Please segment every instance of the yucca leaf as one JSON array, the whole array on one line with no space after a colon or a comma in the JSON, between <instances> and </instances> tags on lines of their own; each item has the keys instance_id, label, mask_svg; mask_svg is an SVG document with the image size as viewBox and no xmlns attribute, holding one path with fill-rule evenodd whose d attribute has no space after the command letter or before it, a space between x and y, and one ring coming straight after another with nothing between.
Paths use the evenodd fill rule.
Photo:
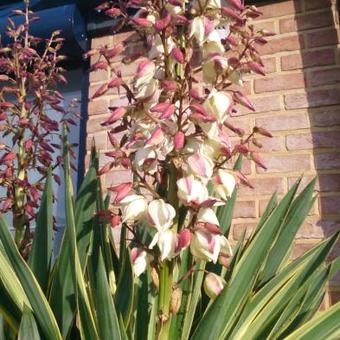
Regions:
<instances>
[{"instance_id":1,"label":"yucca leaf","mask_svg":"<svg viewBox=\"0 0 340 340\"><path fill-rule=\"evenodd\" d=\"M198 303L201 297L201 289L203 281L204 275L204 270L206 265L206 261L199 261L196 265L192 280L193 280L193 287L187 303L187 307L184 318L183 322L181 340L188 340L192 330L192 327L196 311Z\"/></svg>"},{"instance_id":2,"label":"yucca leaf","mask_svg":"<svg viewBox=\"0 0 340 340\"><path fill-rule=\"evenodd\" d=\"M10 330L7 326L3 331L6 332L7 330L12 331L17 331L19 327L21 317L22 313L21 311L16 305L9 295L7 291L2 284L1 279L0 281L0 297L1 295L0 304L0 329L3 324L4 324L4 320L10 326ZM6 339L8 338L4 337L2 338ZM0 335L0 339L2 339L1 337ZM1 331L0 334L1 336Z\"/></svg>"},{"instance_id":3,"label":"yucca leaf","mask_svg":"<svg viewBox=\"0 0 340 340\"><path fill-rule=\"evenodd\" d=\"M51 309L39 284L35 278L32 272L20 254L12 238L8 228L2 216L0 216L0 238L9 261L17 276L24 290L44 335L49 339L62 339L58 326Z\"/></svg>"},{"instance_id":4,"label":"yucca leaf","mask_svg":"<svg viewBox=\"0 0 340 340\"><path fill-rule=\"evenodd\" d=\"M152 285L150 275L148 272L148 281L150 282L149 291L150 291L149 298L149 305L151 306L149 322L147 329L148 329L147 334L147 340L156 340L156 330L158 315L158 302L159 296L158 292L156 292L154 287Z\"/></svg>"},{"instance_id":5,"label":"yucca leaf","mask_svg":"<svg viewBox=\"0 0 340 340\"><path fill-rule=\"evenodd\" d=\"M308 214L315 201L312 197L316 179L313 179L307 186L298 196L293 203L284 222L284 226L281 230L275 242L268 255L262 272L259 281L263 283L270 279L274 275L285 259L289 256L290 250L297 232Z\"/></svg>"},{"instance_id":6,"label":"yucca leaf","mask_svg":"<svg viewBox=\"0 0 340 340\"><path fill-rule=\"evenodd\" d=\"M49 169L45 184L45 188L42 197L39 210L37 216L35 232L35 236L33 240L32 249L29 259L29 265L44 292L46 293L49 279L50 270L52 254L53 224L53 202L52 179L52 174L51 169Z\"/></svg>"},{"instance_id":7,"label":"yucca leaf","mask_svg":"<svg viewBox=\"0 0 340 340\"><path fill-rule=\"evenodd\" d=\"M121 339L120 326L113 301L113 298L110 291L110 287L108 283L108 278L106 274L103 258L100 251L98 260L95 291L93 295L95 295L96 306L97 316L97 322L100 339L111 340L117 340Z\"/></svg>"},{"instance_id":8,"label":"yucca leaf","mask_svg":"<svg viewBox=\"0 0 340 340\"><path fill-rule=\"evenodd\" d=\"M56 261L53 273L49 299L51 305L59 324L63 337L66 338L70 330L74 318L76 306L75 292L72 280L71 266L70 259L71 255L70 244L65 230L59 255ZM96 188L97 182L95 166L96 162L96 156L93 150L90 168L87 173L79 190L78 196L76 200L75 207L77 242L79 249L79 258L83 269L85 265L90 241L91 233L96 204Z\"/></svg>"},{"instance_id":9,"label":"yucca leaf","mask_svg":"<svg viewBox=\"0 0 340 340\"><path fill-rule=\"evenodd\" d=\"M126 247L122 256L123 257L117 285L117 290L115 294L115 304L118 316L120 313L123 318L125 326L128 327L130 319L132 315L133 303L134 291L133 274L131 261L129 251L127 247Z\"/></svg>"},{"instance_id":10,"label":"yucca leaf","mask_svg":"<svg viewBox=\"0 0 340 340\"><path fill-rule=\"evenodd\" d=\"M119 320L120 331L121 335L121 339L124 340L129 340L129 338L125 328L124 321L122 315L120 315ZM137 338L136 338L136 339L140 340Z\"/></svg>"},{"instance_id":11,"label":"yucca leaf","mask_svg":"<svg viewBox=\"0 0 340 340\"><path fill-rule=\"evenodd\" d=\"M275 277L271 280L248 302L231 335L233 339L242 339L246 334L250 339L252 334L257 330L253 322L259 313L268 313L262 319L258 319L258 326L262 327L271 320L269 319L275 316L275 313L279 313L292 296L296 293L296 287L294 291L294 284L297 288L304 282L324 260L331 249L338 239L338 233L330 238L319 244L298 259L290 264ZM285 294L281 293L285 290L289 291ZM268 307L266 311L266 306Z\"/></svg>"},{"instance_id":12,"label":"yucca leaf","mask_svg":"<svg viewBox=\"0 0 340 340\"><path fill-rule=\"evenodd\" d=\"M18 340L32 340L32 339L36 340L40 340L40 336L36 322L34 317L30 309L26 306L24 306L24 308L22 318L20 325L18 336Z\"/></svg>"},{"instance_id":13,"label":"yucca leaf","mask_svg":"<svg viewBox=\"0 0 340 340\"><path fill-rule=\"evenodd\" d=\"M240 308L247 299L255 282L256 276L260 269L263 261L272 244L273 239L279 229L284 218L290 206L297 189L297 184L289 191L275 210L256 234L242 255L233 272L229 283L207 311L199 323L193 335L192 339L198 340L210 338L217 339L227 333L234 322L236 317L241 313Z\"/></svg>"},{"instance_id":14,"label":"yucca leaf","mask_svg":"<svg viewBox=\"0 0 340 340\"><path fill-rule=\"evenodd\" d=\"M73 191L70 170L70 165L69 156L66 138L64 133L63 149L64 147L64 167L65 189L66 220L66 232L69 243L71 259L70 259L73 284L76 289L76 296L80 321L80 329L81 335L84 340L92 340L99 339L94 319L94 316L91 309L89 298L87 292L80 261L77 244L73 196Z\"/></svg>"},{"instance_id":15,"label":"yucca leaf","mask_svg":"<svg viewBox=\"0 0 340 340\"><path fill-rule=\"evenodd\" d=\"M339 338L340 334L339 319L340 321L340 301L338 303L332 306L327 310L319 314L303 325L291 334L284 339L287 340L307 340L316 339L320 340L337 339Z\"/></svg>"},{"instance_id":16,"label":"yucca leaf","mask_svg":"<svg viewBox=\"0 0 340 340\"><path fill-rule=\"evenodd\" d=\"M140 276L137 284L136 285L136 296L137 299L136 308L135 335L135 339L146 340L147 338L147 332L148 330L146 326L149 324L149 315L148 310L149 308L148 301L149 285L147 273L145 272Z\"/></svg>"}]
</instances>

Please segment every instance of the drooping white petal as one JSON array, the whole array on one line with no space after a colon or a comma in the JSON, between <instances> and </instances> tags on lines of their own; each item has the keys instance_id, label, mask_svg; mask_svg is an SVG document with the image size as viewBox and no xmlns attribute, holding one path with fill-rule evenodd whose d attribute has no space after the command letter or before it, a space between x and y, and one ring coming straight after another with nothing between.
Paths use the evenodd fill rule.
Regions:
<instances>
[{"instance_id":1,"label":"drooping white petal","mask_svg":"<svg viewBox=\"0 0 340 340\"><path fill-rule=\"evenodd\" d=\"M120 204L122 213L122 222L126 222L128 220L138 220L142 218L144 216L147 209L147 202L143 195L137 195L133 194L126 197L122 200L121 200Z\"/></svg>"}]
</instances>

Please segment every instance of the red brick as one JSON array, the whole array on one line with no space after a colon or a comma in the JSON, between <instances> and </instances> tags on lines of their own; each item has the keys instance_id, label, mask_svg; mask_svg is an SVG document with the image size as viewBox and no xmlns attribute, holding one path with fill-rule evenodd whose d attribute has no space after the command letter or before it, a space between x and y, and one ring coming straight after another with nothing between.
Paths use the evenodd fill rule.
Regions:
<instances>
[{"instance_id":1,"label":"red brick","mask_svg":"<svg viewBox=\"0 0 340 340\"><path fill-rule=\"evenodd\" d=\"M310 155L299 155L262 155L264 162L267 167L267 171L257 166L257 173L267 173L290 172L302 172L310 169Z\"/></svg>"},{"instance_id":2,"label":"red brick","mask_svg":"<svg viewBox=\"0 0 340 340\"><path fill-rule=\"evenodd\" d=\"M253 185L255 189L252 189L242 184L239 188L239 195L242 196L252 196L254 197L260 195L270 195L274 193L274 191L277 191L278 193L282 193L284 189L283 184L283 179L281 178L253 178L255 179L250 179L250 181Z\"/></svg>"},{"instance_id":3,"label":"red brick","mask_svg":"<svg viewBox=\"0 0 340 340\"><path fill-rule=\"evenodd\" d=\"M279 37L277 37L269 40L267 44L263 45L258 48L261 55L269 55L280 52L292 51L299 50L304 48L304 43L303 36L301 35L293 35L295 36L283 37L285 38Z\"/></svg>"},{"instance_id":4,"label":"red brick","mask_svg":"<svg viewBox=\"0 0 340 340\"><path fill-rule=\"evenodd\" d=\"M328 131L326 132L314 132L310 134L287 135L286 140L286 145L288 150L297 150L310 149L325 148L340 147L340 135L339 131Z\"/></svg>"},{"instance_id":5,"label":"red brick","mask_svg":"<svg viewBox=\"0 0 340 340\"><path fill-rule=\"evenodd\" d=\"M315 168L318 170L323 170L334 169L338 170L340 167L340 152L327 152L329 153L325 153L315 154L314 157Z\"/></svg>"},{"instance_id":6,"label":"red brick","mask_svg":"<svg viewBox=\"0 0 340 340\"><path fill-rule=\"evenodd\" d=\"M98 70L94 72L90 72L89 79L90 83L100 82L107 81L109 78L109 71L107 70Z\"/></svg>"},{"instance_id":7,"label":"red brick","mask_svg":"<svg viewBox=\"0 0 340 340\"><path fill-rule=\"evenodd\" d=\"M232 117L230 120L230 123L236 127L241 128L247 133L251 132L250 131L250 123L249 119L241 118L236 118ZM232 137L236 136L236 134L230 130L227 129L227 133Z\"/></svg>"},{"instance_id":8,"label":"red brick","mask_svg":"<svg viewBox=\"0 0 340 340\"><path fill-rule=\"evenodd\" d=\"M293 250L291 255L291 259L293 260L298 258L308 251L309 250L313 248L317 243L317 242L313 243L296 243L293 248Z\"/></svg>"},{"instance_id":9,"label":"red brick","mask_svg":"<svg viewBox=\"0 0 340 340\"><path fill-rule=\"evenodd\" d=\"M106 132L102 132L104 133L92 134L94 135L88 135L87 140L87 150L90 150L93 142L94 140L97 151L98 150L106 150L107 146L107 136Z\"/></svg>"},{"instance_id":10,"label":"red brick","mask_svg":"<svg viewBox=\"0 0 340 340\"><path fill-rule=\"evenodd\" d=\"M263 58L262 60L264 64L265 73L267 74L271 73L276 72L276 58Z\"/></svg>"},{"instance_id":11,"label":"red brick","mask_svg":"<svg viewBox=\"0 0 340 340\"><path fill-rule=\"evenodd\" d=\"M268 92L282 90L296 89L305 87L305 79L304 74L298 74L280 75L276 75L272 77L268 77L261 79L255 80L254 87L255 93Z\"/></svg>"},{"instance_id":12,"label":"red brick","mask_svg":"<svg viewBox=\"0 0 340 340\"><path fill-rule=\"evenodd\" d=\"M243 235L245 232L245 239L249 239L249 238L251 235L256 226L256 223L234 223L232 227L232 231L233 239L235 240L239 240Z\"/></svg>"},{"instance_id":13,"label":"red brick","mask_svg":"<svg viewBox=\"0 0 340 340\"><path fill-rule=\"evenodd\" d=\"M249 98L253 104L255 108L255 113L269 112L272 111L279 111L281 107L280 104L280 98L277 94L276 96L270 96L253 98ZM238 107L238 111L237 112L232 114L232 116L239 116L248 114L254 112L244 107L239 105Z\"/></svg>"},{"instance_id":14,"label":"red brick","mask_svg":"<svg viewBox=\"0 0 340 340\"><path fill-rule=\"evenodd\" d=\"M259 150L260 153L267 152L281 151L283 143L281 143L281 137L276 137L270 138L264 137L262 138L256 138L256 139L262 146Z\"/></svg>"},{"instance_id":15,"label":"red brick","mask_svg":"<svg viewBox=\"0 0 340 340\"><path fill-rule=\"evenodd\" d=\"M297 238L320 239L327 237L331 235L338 230L340 226L339 222L326 220L308 220L303 223L297 234Z\"/></svg>"},{"instance_id":16,"label":"red brick","mask_svg":"<svg viewBox=\"0 0 340 340\"><path fill-rule=\"evenodd\" d=\"M104 99L97 99L99 100L91 101L89 102L88 107L88 114L91 115L104 114L108 113L108 101Z\"/></svg>"},{"instance_id":17,"label":"red brick","mask_svg":"<svg viewBox=\"0 0 340 340\"><path fill-rule=\"evenodd\" d=\"M328 197L321 197L320 200L321 214L324 215L326 214L327 215L339 214L340 212L340 196L332 196Z\"/></svg>"},{"instance_id":18,"label":"red brick","mask_svg":"<svg viewBox=\"0 0 340 340\"><path fill-rule=\"evenodd\" d=\"M291 130L309 128L310 126L309 120L307 114L303 113L297 113L299 114L287 115L289 114L276 115L267 117L259 118L255 120L257 126L262 126L266 128L270 131L274 131Z\"/></svg>"},{"instance_id":19,"label":"red brick","mask_svg":"<svg viewBox=\"0 0 340 340\"><path fill-rule=\"evenodd\" d=\"M99 118L89 119L87 125L87 132L90 134L94 134L92 133L103 131L103 126L101 126L101 124L104 120L104 118L102 117Z\"/></svg>"},{"instance_id":20,"label":"red brick","mask_svg":"<svg viewBox=\"0 0 340 340\"><path fill-rule=\"evenodd\" d=\"M331 68L333 69L321 70L313 71L308 74L308 82L307 80L308 86L314 86L330 84L336 84L340 82L340 68Z\"/></svg>"},{"instance_id":21,"label":"red brick","mask_svg":"<svg viewBox=\"0 0 340 340\"><path fill-rule=\"evenodd\" d=\"M128 170L122 169L124 170L114 170L106 174L105 180L105 184L106 186L110 186L121 183L127 182L132 180L132 176L130 172Z\"/></svg>"},{"instance_id":22,"label":"red brick","mask_svg":"<svg viewBox=\"0 0 340 340\"><path fill-rule=\"evenodd\" d=\"M269 198L267 199L263 199L259 200L259 216L261 217L264 213L266 209L269 202ZM280 197L278 201L280 201L281 198Z\"/></svg>"},{"instance_id":23,"label":"red brick","mask_svg":"<svg viewBox=\"0 0 340 340\"><path fill-rule=\"evenodd\" d=\"M254 26L256 30L266 30L271 32L275 32L275 22L273 21L256 21L258 20L254 21ZM262 17L261 18L262 20Z\"/></svg>"},{"instance_id":24,"label":"red brick","mask_svg":"<svg viewBox=\"0 0 340 340\"><path fill-rule=\"evenodd\" d=\"M310 33L307 36L307 46L310 47L317 47L331 45L337 44L339 40L338 39L337 32L335 28L331 28L333 29L329 29Z\"/></svg>"},{"instance_id":25,"label":"red brick","mask_svg":"<svg viewBox=\"0 0 340 340\"><path fill-rule=\"evenodd\" d=\"M334 21L333 18L332 13L329 9L328 11L315 13L304 15L299 16L294 18L280 19L280 33L286 33L305 30L309 29L318 28L334 25Z\"/></svg>"},{"instance_id":26,"label":"red brick","mask_svg":"<svg viewBox=\"0 0 340 340\"><path fill-rule=\"evenodd\" d=\"M317 176L317 181L315 186L315 190L321 192L329 192L340 191L340 174L320 174L318 175ZM299 191L302 191L306 186L314 177L315 176L303 176L299 187ZM291 188L298 178L299 177L293 176L295 177L289 177L288 180L288 187Z\"/></svg>"},{"instance_id":27,"label":"red brick","mask_svg":"<svg viewBox=\"0 0 340 340\"><path fill-rule=\"evenodd\" d=\"M331 6L331 0L305 0L305 9L308 10L323 9Z\"/></svg>"},{"instance_id":28,"label":"red brick","mask_svg":"<svg viewBox=\"0 0 340 340\"><path fill-rule=\"evenodd\" d=\"M336 125L340 125L340 109L338 108L325 108L324 110L320 111L314 113L314 121L313 125L317 127L332 127Z\"/></svg>"},{"instance_id":29,"label":"red brick","mask_svg":"<svg viewBox=\"0 0 340 340\"><path fill-rule=\"evenodd\" d=\"M311 67L316 66L321 66L333 64L335 63L335 56L334 49L326 49L324 50L319 50L302 52L302 54L294 54L281 57L281 67L284 71L288 70L292 70Z\"/></svg>"},{"instance_id":30,"label":"red brick","mask_svg":"<svg viewBox=\"0 0 340 340\"><path fill-rule=\"evenodd\" d=\"M233 214L233 218L249 218L256 217L256 210L255 201L236 201L236 202Z\"/></svg>"},{"instance_id":31,"label":"red brick","mask_svg":"<svg viewBox=\"0 0 340 340\"><path fill-rule=\"evenodd\" d=\"M291 0L287 1L282 1L275 3L271 3L264 5L258 5L259 10L264 14L260 17L262 19L275 17L298 13L301 12L302 2L301 0Z\"/></svg>"},{"instance_id":32,"label":"red brick","mask_svg":"<svg viewBox=\"0 0 340 340\"><path fill-rule=\"evenodd\" d=\"M105 46L112 46L113 44L113 36L111 35L109 36L98 37L93 39L92 38L91 44L91 48L94 49L99 48Z\"/></svg>"},{"instance_id":33,"label":"red brick","mask_svg":"<svg viewBox=\"0 0 340 340\"><path fill-rule=\"evenodd\" d=\"M317 107L329 105L340 104L340 95L338 89L330 89L328 90L317 90L294 94L288 94L284 96L284 100L286 109L295 109L313 107Z\"/></svg>"}]
</instances>

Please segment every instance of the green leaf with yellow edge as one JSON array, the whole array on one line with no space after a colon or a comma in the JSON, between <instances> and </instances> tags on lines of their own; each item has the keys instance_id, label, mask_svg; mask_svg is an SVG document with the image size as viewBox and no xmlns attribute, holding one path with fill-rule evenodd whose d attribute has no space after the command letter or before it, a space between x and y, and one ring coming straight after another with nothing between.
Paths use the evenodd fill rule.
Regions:
<instances>
[{"instance_id":1,"label":"green leaf with yellow edge","mask_svg":"<svg viewBox=\"0 0 340 340\"><path fill-rule=\"evenodd\" d=\"M26 306L24 306L24 308L22 318L20 325L18 336L18 340L40 340L40 336L36 322L34 317L30 309Z\"/></svg>"}]
</instances>

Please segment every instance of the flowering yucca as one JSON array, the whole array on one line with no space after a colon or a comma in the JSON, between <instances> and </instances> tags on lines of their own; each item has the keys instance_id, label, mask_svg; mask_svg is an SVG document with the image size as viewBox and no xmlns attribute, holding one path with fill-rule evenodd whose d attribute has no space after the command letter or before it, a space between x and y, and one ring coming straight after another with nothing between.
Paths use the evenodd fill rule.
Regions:
<instances>
[{"instance_id":1,"label":"flowering yucca","mask_svg":"<svg viewBox=\"0 0 340 340\"><path fill-rule=\"evenodd\" d=\"M232 194L237 182L249 183L242 172L232 172L233 164L240 153L259 163L253 140L256 133L271 135L262 128L255 128L249 136L245 136L242 130L230 124L229 117L240 105L255 110L242 89L244 76L252 72L263 73L263 65L256 48L268 33L256 30L251 24L251 19L260 15L254 6L246 6L240 1L227 1L227 7L221 7L220 0L204 1L140 1L129 1L125 6L120 2L115 5L115 1L100 5L98 9L120 14L122 20L136 31L147 48L136 56L131 55L119 44L111 48L105 47L88 52L88 56L98 56L91 69L92 73L100 69L102 64L110 65L113 76L112 80L97 90L92 99L104 95L112 83L126 91L128 102L127 106L110 108L111 112L103 124L109 128L108 132L113 150L105 154L113 159L98 172L101 176L115 167L123 167L131 171L134 176L134 184L124 183L116 187L114 205L119 208L122 224L131 230L139 247L133 248L132 261L137 277L151 265L161 278L160 287L165 284L164 280L171 280L171 276L165 277L162 272L166 266L174 268L184 250L189 248L194 261L203 260L227 264L226 257L231 255L227 238L221 231L215 209L224 205ZM121 53L123 61L137 63L137 71L130 81L126 81L120 71L113 65L112 59ZM167 322L170 297L159 306L165 324ZM140 227L151 236L149 241L142 241L137 237ZM235 132L241 137L238 143L232 144L230 136ZM119 143L113 136L117 131L124 133ZM127 12L132 9L136 10L134 16L130 17ZM210 194L207 189L209 184L214 185ZM180 212L185 212L184 218L179 216Z\"/></svg>"},{"instance_id":2,"label":"flowering yucca","mask_svg":"<svg viewBox=\"0 0 340 340\"><path fill-rule=\"evenodd\" d=\"M12 14L23 17L22 24L16 25L12 19L8 18L9 23L6 33L11 42L0 50L0 186L5 189L0 193L0 213L12 212L16 243L19 247L23 247L30 242L30 222L35 219L40 200L40 196L49 167L53 170L63 162L60 156L60 145L61 125L75 124L72 116L78 105L75 99L68 110L63 107L63 96L58 90L58 85L67 83L63 69L60 64L66 57L60 54L63 42L60 31L54 31L49 39L43 40L30 34L30 23L40 19L28 9L28 1L26 1L26 10L17 10ZM59 175L53 174L54 180L60 184ZM53 116L47 113L50 109L57 113ZM22 242L25 235L26 241Z\"/></svg>"}]
</instances>

